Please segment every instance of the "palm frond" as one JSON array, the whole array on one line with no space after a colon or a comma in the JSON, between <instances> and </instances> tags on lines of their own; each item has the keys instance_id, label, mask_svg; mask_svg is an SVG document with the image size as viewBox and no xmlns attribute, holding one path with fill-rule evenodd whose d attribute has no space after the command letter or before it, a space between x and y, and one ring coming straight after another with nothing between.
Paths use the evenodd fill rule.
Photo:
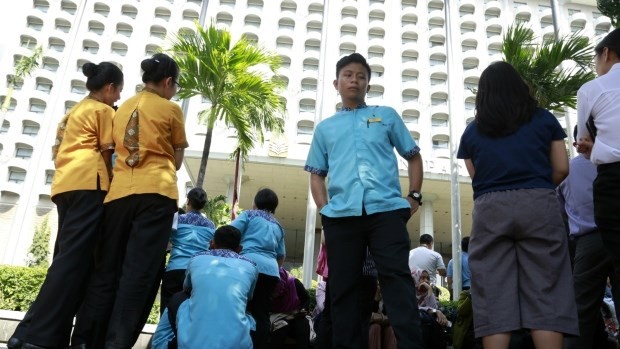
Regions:
<instances>
[{"instance_id":1,"label":"palm frond","mask_svg":"<svg viewBox=\"0 0 620 349\"><path fill-rule=\"evenodd\" d=\"M584 37L578 32L559 39L544 40L540 45L531 30L521 23L509 28L504 36L502 52L505 61L511 64L519 73L530 88L533 96L538 102L541 107L554 111L559 111L566 107L574 108L576 103L576 94L581 85L595 77L591 67L593 56L593 50L589 43L588 38Z\"/></svg>"}]
</instances>

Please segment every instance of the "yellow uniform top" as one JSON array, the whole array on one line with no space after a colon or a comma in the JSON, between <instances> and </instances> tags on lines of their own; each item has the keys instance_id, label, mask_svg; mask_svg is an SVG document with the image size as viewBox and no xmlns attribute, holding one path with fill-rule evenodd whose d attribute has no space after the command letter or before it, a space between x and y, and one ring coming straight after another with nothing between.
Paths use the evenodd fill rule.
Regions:
<instances>
[{"instance_id":1,"label":"yellow uniform top","mask_svg":"<svg viewBox=\"0 0 620 349\"><path fill-rule=\"evenodd\" d=\"M122 104L116 112L113 123L113 135L116 157L113 172L114 177L108 194L105 199L106 203L129 195L153 193L162 195L177 200L178 196L176 168L174 154L175 149L180 149L188 147L184 126L184 119L180 106L152 92L144 90Z\"/></svg>"},{"instance_id":2,"label":"yellow uniform top","mask_svg":"<svg viewBox=\"0 0 620 349\"><path fill-rule=\"evenodd\" d=\"M52 156L54 160L56 169L52 183L51 190L52 196L68 191L79 190L96 190L98 183L103 191L108 191L110 180L101 152L114 149L114 145L112 137L112 127L114 110L106 104L87 97L73 107L58 125L56 141L52 149Z\"/></svg>"}]
</instances>

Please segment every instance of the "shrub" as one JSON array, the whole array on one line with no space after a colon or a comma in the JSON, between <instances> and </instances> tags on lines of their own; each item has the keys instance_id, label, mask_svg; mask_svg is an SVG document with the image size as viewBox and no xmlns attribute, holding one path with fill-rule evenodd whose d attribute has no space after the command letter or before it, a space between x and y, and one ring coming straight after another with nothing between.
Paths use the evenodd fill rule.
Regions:
<instances>
[{"instance_id":1,"label":"shrub","mask_svg":"<svg viewBox=\"0 0 620 349\"><path fill-rule=\"evenodd\" d=\"M36 268L4 265L0 265L0 309L19 311L26 311L34 300L45 278L47 270L45 268L35 267Z\"/></svg>"},{"instance_id":2,"label":"shrub","mask_svg":"<svg viewBox=\"0 0 620 349\"><path fill-rule=\"evenodd\" d=\"M43 267L47 268L49 265L48 256L49 258L49 250L50 236L51 234L48 222L48 216L46 216L42 223L36 227L32 243L28 251L27 266L32 267Z\"/></svg>"}]
</instances>

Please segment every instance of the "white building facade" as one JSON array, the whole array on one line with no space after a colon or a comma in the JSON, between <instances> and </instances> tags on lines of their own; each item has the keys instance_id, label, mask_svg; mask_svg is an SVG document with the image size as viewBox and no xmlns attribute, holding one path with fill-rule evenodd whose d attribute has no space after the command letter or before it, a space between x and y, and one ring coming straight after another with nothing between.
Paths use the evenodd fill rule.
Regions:
<instances>
[{"instance_id":1,"label":"white building facade","mask_svg":"<svg viewBox=\"0 0 620 349\"><path fill-rule=\"evenodd\" d=\"M280 195L281 201L277 216L287 232L287 248L292 259L300 262L304 252L316 251L315 228L312 199L308 194L308 177L302 170L316 123L334 113L339 107L339 97L332 85L337 60L344 55L357 51L367 57L373 71L367 104L387 104L400 112L412 135L421 147L425 165L424 204L420 213L409 222L412 247L422 233L435 234L437 250L446 255L451 254L451 208L450 145L474 117L474 93L481 71L490 63L501 59L502 34L515 20L526 21L542 39L554 35L551 5L549 0L449 0L452 9L448 22L443 0L237 0L173 0L25 0L13 2L1 19L3 42L0 47L0 76L5 82L14 71L15 62L39 44L45 49L42 65L15 90L0 130L0 264L23 264L36 226L47 216L54 236L57 217L50 195L50 185L54 172L50 149L55 137L56 126L66 111L88 93L81 67L85 62L113 61L121 66L125 75L125 86L120 103L141 88L140 61L168 45L166 37L180 30L192 30L205 5L208 22L230 29L235 39L243 36L280 55L283 63L277 75L287 83L281 97L286 99L287 110L284 136L270 136L264 145L258 145L245 165L240 207L250 208L254 191L263 186L270 186ZM595 43L611 30L610 20L599 13L593 0L559 1L559 25L562 35L580 30ZM216 125L205 185L209 195L230 195L233 183L229 155L235 148L235 132L224 125ZM186 128L190 144L184 169L179 174L179 189L182 195L197 173L206 127L198 123L197 113L209 105L198 96L189 102L186 118ZM465 236L469 234L471 202L471 190L465 169L460 166L457 178L460 188L462 222L457 226ZM574 125L575 111L557 115L563 125ZM446 45L446 30L454 32L452 47ZM8 83L0 85L0 102L6 96ZM447 69L448 49L452 60L456 69ZM407 175L403 161L401 175Z\"/></svg>"}]
</instances>

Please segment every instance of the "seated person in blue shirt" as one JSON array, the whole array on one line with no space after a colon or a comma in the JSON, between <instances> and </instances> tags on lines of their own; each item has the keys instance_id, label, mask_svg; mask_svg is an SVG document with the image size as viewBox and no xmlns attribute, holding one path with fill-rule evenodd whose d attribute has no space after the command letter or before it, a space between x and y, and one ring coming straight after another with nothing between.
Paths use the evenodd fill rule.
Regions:
<instances>
[{"instance_id":1,"label":"seated person in blue shirt","mask_svg":"<svg viewBox=\"0 0 620 349\"><path fill-rule=\"evenodd\" d=\"M370 88L371 69L365 58L356 52L340 59L336 65L336 79L333 83L342 100L343 109L317 124L304 170L309 171L312 196L321 214L329 263L329 283L333 329L338 333L332 337L333 347L368 348L368 322L359 306L362 289L362 267L367 247L375 262L386 306L390 311L390 321L401 348L421 348L420 320L415 299L415 287L411 278L408 263L410 241L406 225L411 216L417 211L422 200L421 193L423 166L420 150L397 111L387 106L367 106L364 99ZM403 199L399 178L399 168L394 149L408 162L408 195Z\"/></svg>"},{"instance_id":2,"label":"seated person in blue shirt","mask_svg":"<svg viewBox=\"0 0 620 349\"><path fill-rule=\"evenodd\" d=\"M187 269L187 276L184 283L184 291L190 294L189 298L179 304L177 309L172 309L172 305L164 311L153 337L152 349L166 349L176 344L181 349L212 348L225 349L245 349L252 348L250 332L255 326L254 320L246 311L247 303L252 297L258 276L258 270L254 262L240 255L241 232L234 227L226 225L217 229L210 244L210 250L202 252L192 258ZM169 312L177 314L169 317Z\"/></svg>"},{"instance_id":3,"label":"seated person in blue shirt","mask_svg":"<svg viewBox=\"0 0 620 349\"><path fill-rule=\"evenodd\" d=\"M187 195L186 213L178 215L177 229L172 232L170 240L172 246L168 263L162 280L160 306L161 312L166 306L171 296L177 292L182 290L185 277L185 272L191 257L200 252L207 250L215 229L215 224L200 212L204 207L207 201L207 193L201 188L192 188Z\"/></svg>"},{"instance_id":4,"label":"seated person in blue shirt","mask_svg":"<svg viewBox=\"0 0 620 349\"><path fill-rule=\"evenodd\" d=\"M242 255L256 262L259 274L255 292L253 298L248 307L256 322L256 331L252 331L252 341L256 349L268 348L268 341L270 329L269 313L271 306L271 296L279 280L279 269L285 257L284 231L274 216L275 211L278 205L278 197L273 190L265 188L258 191L254 198L253 209L244 211L230 224L241 230L243 247Z\"/></svg>"}]
</instances>

